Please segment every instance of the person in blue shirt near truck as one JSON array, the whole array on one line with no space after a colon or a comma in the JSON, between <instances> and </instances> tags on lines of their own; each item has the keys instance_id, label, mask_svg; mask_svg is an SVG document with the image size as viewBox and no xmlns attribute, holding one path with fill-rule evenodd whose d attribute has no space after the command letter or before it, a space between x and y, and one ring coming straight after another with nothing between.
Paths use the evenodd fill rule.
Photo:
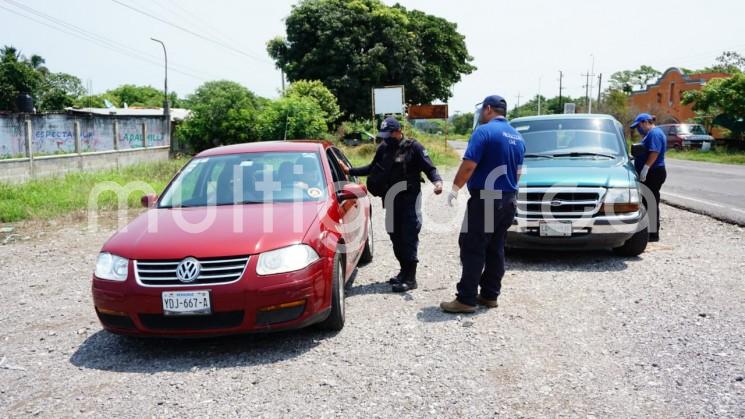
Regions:
<instances>
[{"instance_id":1,"label":"person in blue shirt near truck","mask_svg":"<svg viewBox=\"0 0 745 419\"><path fill-rule=\"evenodd\" d=\"M639 176L639 180L650 189L653 194L655 201L654 205L656 209L656 224L650 223L649 232L649 242L659 242L660 215L659 209L660 197L660 190L666 179L665 156L667 148L667 136L660 128L656 127L654 117L647 113L641 113L635 119L631 126L632 129L636 129L643 139L642 143L646 149L646 152L634 160L636 170ZM649 203L644 199L645 208L650 209Z\"/></svg>"},{"instance_id":2,"label":"person in blue shirt near truck","mask_svg":"<svg viewBox=\"0 0 745 419\"><path fill-rule=\"evenodd\" d=\"M455 300L441 303L441 310L451 313L473 313L479 305L495 309L501 290L501 282L505 272L505 261L504 248L507 231L512 224L516 213L516 198L521 167L523 163L526 147L523 138L506 120L507 103L501 96L493 95L488 97L481 103L480 120L481 125L474 130L448 197L448 202L452 207L460 190L466 183L470 194L465 217L459 237L460 257L462 265L462 273Z\"/></svg>"}]
</instances>

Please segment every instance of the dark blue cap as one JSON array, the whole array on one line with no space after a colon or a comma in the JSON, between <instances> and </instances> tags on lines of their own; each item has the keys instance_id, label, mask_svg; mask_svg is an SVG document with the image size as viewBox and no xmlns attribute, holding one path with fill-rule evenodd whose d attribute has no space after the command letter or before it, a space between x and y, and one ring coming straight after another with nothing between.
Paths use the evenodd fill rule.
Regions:
<instances>
[{"instance_id":1,"label":"dark blue cap","mask_svg":"<svg viewBox=\"0 0 745 419\"><path fill-rule=\"evenodd\" d=\"M396 131L401 131L401 125L398 120L394 117L387 117L381 124L380 128L380 132L378 133L378 137L384 139L390 137L390 133Z\"/></svg>"},{"instance_id":2,"label":"dark blue cap","mask_svg":"<svg viewBox=\"0 0 745 419\"><path fill-rule=\"evenodd\" d=\"M636 128L641 122L648 121L653 121L654 119L650 114L646 113L641 113L636 117L634 121L631 125L630 128Z\"/></svg>"},{"instance_id":3,"label":"dark blue cap","mask_svg":"<svg viewBox=\"0 0 745 419\"><path fill-rule=\"evenodd\" d=\"M506 100L502 97L498 95L493 95L486 97L482 103L482 108L489 106L496 109L497 108L502 109L506 111L507 109L507 104Z\"/></svg>"}]
</instances>

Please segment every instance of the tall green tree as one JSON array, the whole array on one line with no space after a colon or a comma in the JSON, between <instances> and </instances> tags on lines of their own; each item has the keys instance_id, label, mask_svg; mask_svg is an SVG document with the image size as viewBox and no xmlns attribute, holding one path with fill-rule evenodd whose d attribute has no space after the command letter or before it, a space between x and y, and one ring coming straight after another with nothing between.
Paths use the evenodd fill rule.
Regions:
<instances>
[{"instance_id":1,"label":"tall green tree","mask_svg":"<svg viewBox=\"0 0 745 419\"><path fill-rule=\"evenodd\" d=\"M219 145L248 142L257 140L255 127L258 107L263 102L246 88L235 82L223 80L207 82L200 86L186 101L192 112L191 116L178 127L176 137L194 151L199 151Z\"/></svg>"},{"instance_id":2,"label":"tall green tree","mask_svg":"<svg viewBox=\"0 0 745 419\"><path fill-rule=\"evenodd\" d=\"M286 38L275 38L268 43L268 52L279 68L284 70L289 80L319 80L335 94L342 110L348 116L365 117L371 114L371 88L402 83L406 89L406 98L408 103L428 103L437 99L445 101L452 95L450 88L463 76L475 70L465 45L464 36L458 33L456 25L443 19L397 5L390 7L377 0L305 0L294 6L286 21Z\"/></svg>"},{"instance_id":3,"label":"tall green tree","mask_svg":"<svg viewBox=\"0 0 745 419\"><path fill-rule=\"evenodd\" d=\"M11 111L16 111L16 100L19 94L23 93L27 93L35 97L44 80L43 74L35 69L27 59L15 48L11 46L5 46L0 52L0 110Z\"/></svg>"},{"instance_id":4,"label":"tall green tree","mask_svg":"<svg viewBox=\"0 0 745 419\"><path fill-rule=\"evenodd\" d=\"M267 103L257 114L255 130L257 139L264 140L305 139L320 139L327 130L326 120L323 116L324 112L317 101L309 97L299 96L289 96Z\"/></svg>"},{"instance_id":5,"label":"tall green tree","mask_svg":"<svg viewBox=\"0 0 745 419\"><path fill-rule=\"evenodd\" d=\"M469 134L473 127L474 117L474 112L467 112L465 113L457 113L451 117L451 121L454 127L454 133L460 135L465 135Z\"/></svg>"},{"instance_id":6,"label":"tall green tree","mask_svg":"<svg viewBox=\"0 0 745 419\"><path fill-rule=\"evenodd\" d=\"M41 111L58 111L74 105L76 100L85 94L85 89L82 84L81 80L77 77L66 73L49 73L44 80L39 93L38 101L38 109Z\"/></svg>"}]
</instances>

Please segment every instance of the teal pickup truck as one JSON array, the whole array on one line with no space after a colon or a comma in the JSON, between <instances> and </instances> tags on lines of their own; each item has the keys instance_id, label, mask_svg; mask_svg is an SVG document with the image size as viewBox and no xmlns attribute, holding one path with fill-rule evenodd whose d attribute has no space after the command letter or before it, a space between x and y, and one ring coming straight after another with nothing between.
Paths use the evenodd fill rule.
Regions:
<instances>
[{"instance_id":1,"label":"teal pickup truck","mask_svg":"<svg viewBox=\"0 0 745 419\"><path fill-rule=\"evenodd\" d=\"M564 114L518 118L511 121L512 126L521 133L526 143L526 157L520 182L517 217L509 231L506 244L508 248L591 249L610 249L622 256L635 256L644 252L648 241L647 221L641 201L640 184L625 142L622 125L611 116L595 114Z\"/></svg>"}]
</instances>

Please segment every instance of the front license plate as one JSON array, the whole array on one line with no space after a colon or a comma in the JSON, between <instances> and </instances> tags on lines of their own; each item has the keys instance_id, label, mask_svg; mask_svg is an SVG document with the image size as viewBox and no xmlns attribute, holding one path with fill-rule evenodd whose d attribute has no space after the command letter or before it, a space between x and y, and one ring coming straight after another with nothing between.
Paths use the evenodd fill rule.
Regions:
<instances>
[{"instance_id":1,"label":"front license plate","mask_svg":"<svg viewBox=\"0 0 745 419\"><path fill-rule=\"evenodd\" d=\"M570 237L572 234L572 226L571 222L559 223L549 223L543 222L539 224L539 232L541 237Z\"/></svg>"},{"instance_id":2,"label":"front license plate","mask_svg":"<svg viewBox=\"0 0 745 419\"><path fill-rule=\"evenodd\" d=\"M164 315L198 315L211 314L210 291L178 291L176 292L162 292L162 300Z\"/></svg>"}]
</instances>

